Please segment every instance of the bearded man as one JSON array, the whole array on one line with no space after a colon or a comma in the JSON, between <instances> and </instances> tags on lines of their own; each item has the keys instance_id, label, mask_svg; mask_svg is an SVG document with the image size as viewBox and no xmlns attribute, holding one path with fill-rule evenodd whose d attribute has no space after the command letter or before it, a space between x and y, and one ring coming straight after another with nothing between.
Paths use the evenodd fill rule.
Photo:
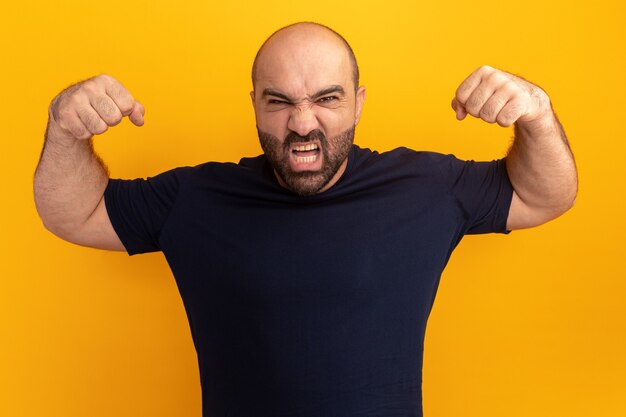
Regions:
<instances>
[{"instance_id":1,"label":"bearded man","mask_svg":"<svg viewBox=\"0 0 626 417\"><path fill-rule=\"evenodd\" d=\"M242 159L238 164L209 162L193 167L179 167L147 179L110 179L103 164L93 151L91 139L127 117L137 126L143 125L144 108L113 76L101 75L71 86L51 101L45 144L35 176L35 201L45 226L61 238L82 245L137 254L162 250L174 274L187 313L200 367L204 417L263 417L364 417L421 416L422 355L426 324L442 272L454 248L465 234L498 233L539 225L557 217L572 206L577 192L577 176L572 153L545 91L523 79L487 66L475 70L459 87L451 103L459 120L468 114L502 126L515 126L515 141L506 158L489 162L462 161L452 156L401 148L381 154L352 144L365 97L353 51L343 37L323 25L300 22L276 31L261 47L254 61L252 98L263 155Z\"/></svg>"}]
</instances>

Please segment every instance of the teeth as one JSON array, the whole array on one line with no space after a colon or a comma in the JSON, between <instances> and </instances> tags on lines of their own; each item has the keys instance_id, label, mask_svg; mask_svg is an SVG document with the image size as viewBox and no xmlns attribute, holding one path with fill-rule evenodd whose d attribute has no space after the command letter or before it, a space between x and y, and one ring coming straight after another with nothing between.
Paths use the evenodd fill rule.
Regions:
<instances>
[{"instance_id":1,"label":"teeth","mask_svg":"<svg viewBox=\"0 0 626 417\"><path fill-rule=\"evenodd\" d=\"M299 145L294 147L293 149L297 151L305 151L314 150L318 149L318 146L315 144L308 144L304 145Z\"/></svg>"},{"instance_id":2,"label":"teeth","mask_svg":"<svg viewBox=\"0 0 626 417\"><path fill-rule=\"evenodd\" d=\"M296 162L301 163L305 163L314 162L317 158L317 156L311 156L305 157L295 156L295 158Z\"/></svg>"}]
</instances>

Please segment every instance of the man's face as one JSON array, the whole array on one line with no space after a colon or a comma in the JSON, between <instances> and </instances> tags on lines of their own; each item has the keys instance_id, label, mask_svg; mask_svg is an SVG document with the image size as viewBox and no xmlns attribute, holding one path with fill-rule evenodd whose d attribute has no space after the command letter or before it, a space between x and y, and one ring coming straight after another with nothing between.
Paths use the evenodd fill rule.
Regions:
<instances>
[{"instance_id":1,"label":"man's face","mask_svg":"<svg viewBox=\"0 0 626 417\"><path fill-rule=\"evenodd\" d=\"M277 34L266 44L258 59L255 89L251 94L254 106L261 145L281 184L299 195L309 195L324 191L331 187L343 175L354 136L354 129L359 119L365 94L363 87L355 92L352 76L352 66L346 49L339 39L318 28L296 27Z\"/></svg>"}]
</instances>

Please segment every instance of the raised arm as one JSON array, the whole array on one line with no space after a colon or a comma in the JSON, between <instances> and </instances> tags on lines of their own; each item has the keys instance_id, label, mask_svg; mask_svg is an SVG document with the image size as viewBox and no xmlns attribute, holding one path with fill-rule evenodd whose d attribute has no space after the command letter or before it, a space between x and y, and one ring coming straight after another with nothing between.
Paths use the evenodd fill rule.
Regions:
<instances>
[{"instance_id":1,"label":"raised arm","mask_svg":"<svg viewBox=\"0 0 626 417\"><path fill-rule=\"evenodd\" d=\"M34 193L37 210L46 228L60 238L80 245L112 250L125 250L112 226L106 212L103 195L108 182L107 168L93 150L92 137L104 133L109 126L117 125L126 115L137 126L143 125L144 109L117 80L107 75L100 75L70 86L54 98L49 107L49 117L43 149L34 177Z\"/></svg>"},{"instance_id":2,"label":"raised arm","mask_svg":"<svg viewBox=\"0 0 626 417\"><path fill-rule=\"evenodd\" d=\"M460 85L452 102L458 120L464 119L467 114L504 127L514 125L515 139L506 159L507 170L514 189L514 193L506 227L510 230L536 226L558 217L574 205L577 191L577 172L573 156L563 129L551 105L548 95L539 87L519 77L488 66L482 66L475 71Z\"/></svg>"}]
</instances>

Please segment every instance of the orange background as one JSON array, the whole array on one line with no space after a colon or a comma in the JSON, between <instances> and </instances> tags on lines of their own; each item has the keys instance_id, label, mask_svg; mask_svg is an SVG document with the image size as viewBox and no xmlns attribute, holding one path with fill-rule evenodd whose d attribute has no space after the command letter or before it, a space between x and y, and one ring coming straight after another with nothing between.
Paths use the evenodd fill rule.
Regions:
<instances>
[{"instance_id":1,"label":"orange background","mask_svg":"<svg viewBox=\"0 0 626 417\"><path fill-rule=\"evenodd\" d=\"M146 107L146 125L138 129L126 121L96 140L96 147L115 177L129 178L152 175L175 166L196 164L209 160L228 161L260 153L250 98L250 66L257 48L274 29L299 20L319 21L343 33L355 50L368 96L355 141L362 146L385 150L399 146L453 153L462 158L493 159L505 154L513 131L474 120L457 122L449 104L457 85L479 65L487 64L522 75L547 90L568 134L580 169L580 194L574 210L541 228L515 232L508 236L471 236L462 241L444 274L427 331L424 372L424 408L426 417L626 416L626 273L623 237L626 232L623 184L626 177L624 126L626 11L623 1L469 1L427 2L403 1L231 2L146 0L94 2L62 0L9 2L0 11L0 39L2 95L0 102L0 174L2 201L0 205L0 416L50 417L200 416L200 390L196 359L183 307L170 271L160 253L134 257L75 246L58 239L43 228L33 204L32 177L40 152L50 99L68 85L101 72L120 79Z\"/></svg>"}]
</instances>

